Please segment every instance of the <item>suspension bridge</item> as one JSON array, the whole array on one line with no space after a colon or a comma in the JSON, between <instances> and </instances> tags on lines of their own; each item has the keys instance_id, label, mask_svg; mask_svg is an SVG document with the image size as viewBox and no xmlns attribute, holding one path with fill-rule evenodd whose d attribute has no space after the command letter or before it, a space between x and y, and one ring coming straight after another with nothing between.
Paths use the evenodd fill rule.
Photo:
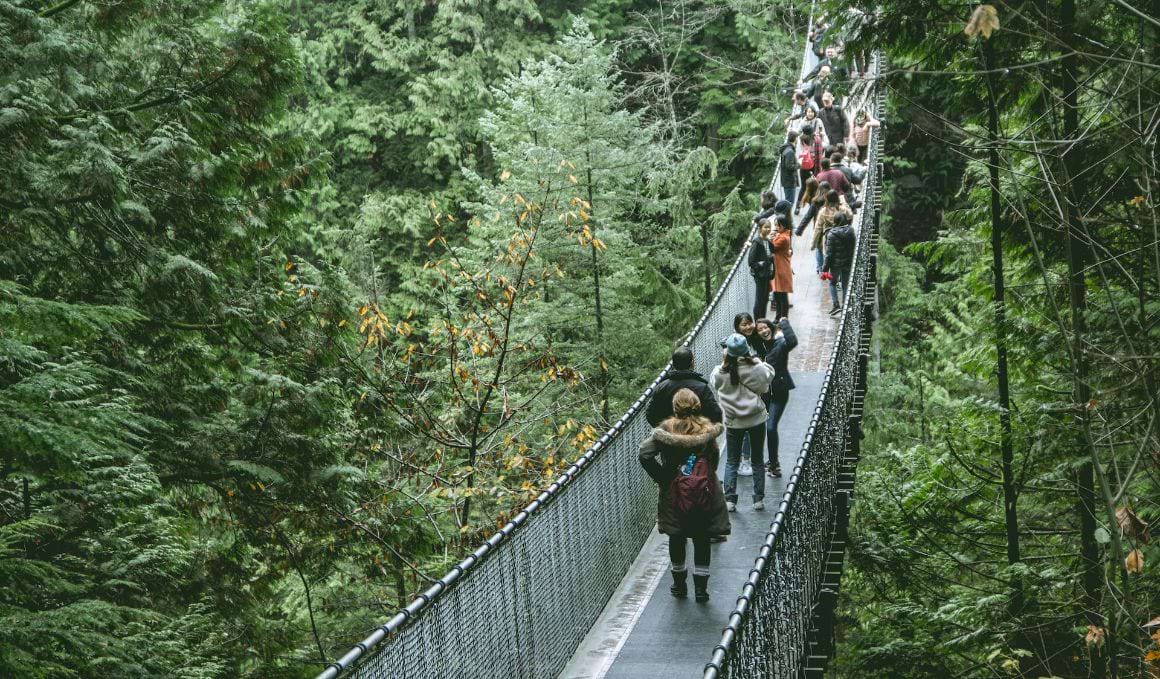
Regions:
<instances>
[{"instance_id":1,"label":"suspension bridge","mask_svg":"<svg viewBox=\"0 0 1160 679\"><path fill-rule=\"evenodd\" d=\"M643 415L659 376L621 418L527 507L424 592L323 671L318 677L467 679L490 677L579 679L821 677L833 650L833 617L840 584L850 504L854 485L876 291L876 246L881 204L881 130L872 128L860 211L855 215L856 250L845 307L839 318L829 318L826 286L814 275L808 234L794 240L795 295L790 317L801 341L789 364L797 384L780 424L782 479L767 479L768 510L755 513L745 502L734 515L731 539L714 546L710 603L704 605L671 597L661 582L669 567L663 541L655 529L656 486L637 464L637 447L652 431ZM754 287L745 266L748 238L726 278L684 343L694 351L696 369L706 373L720 360L719 338L731 332L734 313L753 308ZM874 56L847 112L862 107L878 115L884 94L874 85L881 58ZM807 74L818 62L807 44L800 73ZM769 188L782 197L776 168ZM749 480L742 476L738 488L745 497Z\"/></svg>"}]
</instances>

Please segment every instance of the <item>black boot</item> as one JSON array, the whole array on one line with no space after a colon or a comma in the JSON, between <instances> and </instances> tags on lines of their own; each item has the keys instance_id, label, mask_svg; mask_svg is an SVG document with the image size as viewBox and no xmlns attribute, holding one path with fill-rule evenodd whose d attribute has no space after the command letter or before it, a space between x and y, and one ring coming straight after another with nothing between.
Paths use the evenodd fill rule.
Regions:
<instances>
[{"instance_id":1,"label":"black boot","mask_svg":"<svg viewBox=\"0 0 1160 679\"><path fill-rule=\"evenodd\" d=\"M673 596L679 598L686 598L688 593L687 580L687 571L672 571L673 583L669 590Z\"/></svg>"},{"instance_id":2,"label":"black boot","mask_svg":"<svg viewBox=\"0 0 1160 679\"><path fill-rule=\"evenodd\" d=\"M695 593L695 600L699 603L704 603L708 601L710 597L707 589L707 585L709 577L708 575L694 575L693 577Z\"/></svg>"}]
</instances>

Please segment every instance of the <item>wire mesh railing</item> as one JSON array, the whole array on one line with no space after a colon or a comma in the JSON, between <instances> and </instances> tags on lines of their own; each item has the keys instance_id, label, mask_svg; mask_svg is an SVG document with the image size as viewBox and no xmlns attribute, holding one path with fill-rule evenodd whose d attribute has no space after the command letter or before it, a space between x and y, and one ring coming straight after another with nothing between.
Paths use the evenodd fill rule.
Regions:
<instances>
[{"instance_id":1,"label":"wire mesh railing","mask_svg":"<svg viewBox=\"0 0 1160 679\"><path fill-rule=\"evenodd\" d=\"M861 207L855 218L857 240L846 303L820 395L800 453L772 523L720 640L705 668L703 679L734 678L787 678L799 676L805 660L811 614L820 589L839 481L838 472L850 433L847 422L855 396L858 346L867 306L862 303L870 277L872 233L880 183L881 130L872 127ZM872 84L880 66L880 56L873 55L866 106L877 117L881 112L882 92Z\"/></svg>"},{"instance_id":2,"label":"wire mesh railing","mask_svg":"<svg viewBox=\"0 0 1160 679\"><path fill-rule=\"evenodd\" d=\"M651 430L644 413L653 391L668 369L668 365L626 413L549 487L483 544L404 608L318 674L318 679L339 677L462 679L499 676L527 679L555 676L562 670L629 569L655 524L656 484L641 483L636 451ZM745 267L749 238L702 316L683 342L692 349L697 365L714 365L720 357L719 339L732 330L733 314L753 307L754 289ZM806 75L818 61L806 42L800 74ZM781 186L771 186L780 199ZM772 176L779 177L780 163Z\"/></svg>"}]
</instances>

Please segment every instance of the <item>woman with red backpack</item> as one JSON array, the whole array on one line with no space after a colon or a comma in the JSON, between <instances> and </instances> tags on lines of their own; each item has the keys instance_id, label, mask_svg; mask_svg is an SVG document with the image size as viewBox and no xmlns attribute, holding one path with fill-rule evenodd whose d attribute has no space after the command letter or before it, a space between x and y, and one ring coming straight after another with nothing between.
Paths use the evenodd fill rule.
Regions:
<instances>
[{"instance_id":1,"label":"woman with red backpack","mask_svg":"<svg viewBox=\"0 0 1160 679\"><path fill-rule=\"evenodd\" d=\"M821 124L804 124L801 130L801 135L798 140L797 151L798 163L800 170L803 186L808 178L815 176L820 172L820 163L824 148L824 140L817 130Z\"/></svg>"},{"instance_id":2,"label":"woman with red backpack","mask_svg":"<svg viewBox=\"0 0 1160 679\"><path fill-rule=\"evenodd\" d=\"M669 535L669 550L673 583L669 592L681 599L688 595L686 557L687 541L692 540L694 552L693 576L696 601L703 603L709 600L707 586L710 570L710 537L730 534L731 527L720 485L715 472L719 459L719 451L716 441L724 428L702 416L700 399L691 389L682 388L674 394L672 401L674 415L663 421L641 445L638 455L639 463L659 486L657 520L659 532Z\"/></svg>"}]
</instances>

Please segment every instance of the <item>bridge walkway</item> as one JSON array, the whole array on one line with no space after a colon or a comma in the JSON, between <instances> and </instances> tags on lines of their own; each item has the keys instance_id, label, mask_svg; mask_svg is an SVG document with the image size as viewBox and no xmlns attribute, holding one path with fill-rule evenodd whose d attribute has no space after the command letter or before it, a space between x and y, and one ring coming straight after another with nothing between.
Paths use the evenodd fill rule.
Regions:
<instances>
[{"instance_id":1,"label":"bridge walkway","mask_svg":"<svg viewBox=\"0 0 1160 679\"><path fill-rule=\"evenodd\" d=\"M667 590L670 583L667 537L654 531L625 578L559 678L564 679L690 679L701 676L707 650L716 645L770 526L777 503L785 491L788 474L779 479L766 478L766 512L754 512L751 507L751 487L749 477L739 477L739 510L731 515L732 533L728 541L713 545L710 585L711 601L705 604L673 598ZM814 275L814 254L810 249L811 230L794 239L794 291L789 318L799 337L799 346L790 355L790 368L796 384L779 427L781 469L791 470L799 454L819 395L838 326L838 319L827 316L831 306L827 284ZM720 439L722 462L717 474L724 477L724 437ZM697 369L706 375L713 366L699 365ZM641 470L640 483L652 483Z\"/></svg>"}]
</instances>

